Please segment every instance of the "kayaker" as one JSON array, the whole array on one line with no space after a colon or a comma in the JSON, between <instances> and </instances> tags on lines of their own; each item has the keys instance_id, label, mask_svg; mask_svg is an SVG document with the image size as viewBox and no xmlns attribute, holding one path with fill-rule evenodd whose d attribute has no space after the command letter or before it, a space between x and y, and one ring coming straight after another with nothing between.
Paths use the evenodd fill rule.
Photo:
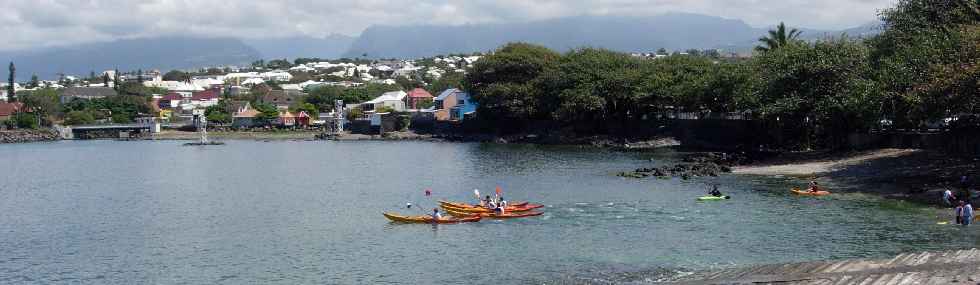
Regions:
<instances>
[{"instance_id":1,"label":"kayaker","mask_svg":"<svg viewBox=\"0 0 980 285\"><path fill-rule=\"evenodd\" d=\"M949 188L948 189L947 187L943 193L942 200L946 206L953 206L956 199L952 192Z\"/></svg>"},{"instance_id":2,"label":"kayaker","mask_svg":"<svg viewBox=\"0 0 980 285\"><path fill-rule=\"evenodd\" d=\"M492 200L491 200L487 202L487 209L496 209L498 207L497 203Z\"/></svg>"},{"instance_id":3,"label":"kayaker","mask_svg":"<svg viewBox=\"0 0 980 285\"><path fill-rule=\"evenodd\" d=\"M435 222L436 221L441 220L442 216L439 212L438 208L433 208L433 212L431 215L431 216Z\"/></svg>"},{"instance_id":4,"label":"kayaker","mask_svg":"<svg viewBox=\"0 0 980 285\"><path fill-rule=\"evenodd\" d=\"M494 210L495 212L501 215L503 215L505 211L504 207L500 205L498 205Z\"/></svg>"},{"instance_id":5,"label":"kayaker","mask_svg":"<svg viewBox=\"0 0 980 285\"><path fill-rule=\"evenodd\" d=\"M499 199L499 207L504 208L508 207L507 206L507 202L502 195Z\"/></svg>"},{"instance_id":6,"label":"kayaker","mask_svg":"<svg viewBox=\"0 0 980 285\"><path fill-rule=\"evenodd\" d=\"M819 192L820 191L820 187L816 181L810 181L808 192L813 193Z\"/></svg>"},{"instance_id":7,"label":"kayaker","mask_svg":"<svg viewBox=\"0 0 980 285\"><path fill-rule=\"evenodd\" d=\"M718 190L718 186L714 184L712 190L709 191L709 195L716 197L721 197L723 196L721 192Z\"/></svg>"},{"instance_id":8,"label":"kayaker","mask_svg":"<svg viewBox=\"0 0 980 285\"><path fill-rule=\"evenodd\" d=\"M963 201L959 201L958 205L956 206L954 210L955 220L955 224L959 225L962 224L962 213L964 208L965 202Z\"/></svg>"},{"instance_id":9,"label":"kayaker","mask_svg":"<svg viewBox=\"0 0 980 285\"><path fill-rule=\"evenodd\" d=\"M962 223L965 227L966 226L970 225L974 217L974 212L971 204L966 202L964 207L963 205L962 216Z\"/></svg>"}]
</instances>

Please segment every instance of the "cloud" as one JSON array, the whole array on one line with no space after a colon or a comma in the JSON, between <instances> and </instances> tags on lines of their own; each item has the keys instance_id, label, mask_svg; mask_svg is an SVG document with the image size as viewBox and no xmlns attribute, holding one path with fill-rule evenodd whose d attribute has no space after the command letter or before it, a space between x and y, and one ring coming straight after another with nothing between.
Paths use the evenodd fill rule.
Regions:
<instances>
[{"instance_id":1,"label":"cloud","mask_svg":"<svg viewBox=\"0 0 980 285\"><path fill-rule=\"evenodd\" d=\"M0 10L0 34L7 35L0 43L0 50L17 50L128 38L175 35L213 36L251 38L272 38L304 35L318 37L336 34L356 35L370 25L455 25L494 22L526 21L587 14L608 15L646 16L672 12L691 12L744 20L753 26L771 26L783 20L792 26L823 29L841 29L858 25L874 20L878 10L893 5L895 0L586 0L473 0L465 1L443 0L294 0L272 1L226 0L9 0Z\"/></svg>"}]
</instances>

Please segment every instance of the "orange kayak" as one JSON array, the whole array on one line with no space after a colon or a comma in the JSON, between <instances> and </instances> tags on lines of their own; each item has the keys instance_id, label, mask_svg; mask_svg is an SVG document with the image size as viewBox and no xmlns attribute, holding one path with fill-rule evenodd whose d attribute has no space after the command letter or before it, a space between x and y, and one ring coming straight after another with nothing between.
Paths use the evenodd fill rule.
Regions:
<instances>
[{"instance_id":1,"label":"orange kayak","mask_svg":"<svg viewBox=\"0 0 980 285\"><path fill-rule=\"evenodd\" d=\"M470 215L465 215L449 217L443 217L439 220L435 220L430 216L426 215L420 216L406 216L390 213L382 213L385 217L394 222L409 223L427 223L448 224L470 222L476 222L481 220L481 216L469 214Z\"/></svg>"},{"instance_id":2,"label":"orange kayak","mask_svg":"<svg viewBox=\"0 0 980 285\"><path fill-rule=\"evenodd\" d=\"M443 201L439 201L440 205L444 208L450 208L457 209L461 211L472 212L490 212L491 210L475 205L464 203L453 202ZM518 204L510 204L504 209L507 211L520 212L525 211L529 211L535 209L542 208L544 205L536 204L532 204L525 202Z\"/></svg>"},{"instance_id":3,"label":"orange kayak","mask_svg":"<svg viewBox=\"0 0 980 285\"><path fill-rule=\"evenodd\" d=\"M798 188L794 188L790 191L794 194L804 196L824 196L832 194L830 193L832 192L824 191L817 191L813 192L806 190L801 190Z\"/></svg>"},{"instance_id":4,"label":"orange kayak","mask_svg":"<svg viewBox=\"0 0 980 285\"><path fill-rule=\"evenodd\" d=\"M544 214L541 212L534 211L528 212L522 212L514 213L505 211L505 214L491 213L475 213L481 217L496 219L500 219L519 218L537 216ZM473 213L463 212L459 212L454 210L446 209L446 212L453 216L460 217L467 217L475 214Z\"/></svg>"}]
</instances>

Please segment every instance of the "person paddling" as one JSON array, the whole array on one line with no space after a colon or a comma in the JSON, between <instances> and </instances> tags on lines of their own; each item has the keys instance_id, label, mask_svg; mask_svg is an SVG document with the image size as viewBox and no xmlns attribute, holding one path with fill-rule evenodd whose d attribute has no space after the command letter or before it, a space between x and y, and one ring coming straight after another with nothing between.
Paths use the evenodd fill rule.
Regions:
<instances>
[{"instance_id":1,"label":"person paddling","mask_svg":"<svg viewBox=\"0 0 980 285\"><path fill-rule=\"evenodd\" d=\"M495 201L491 199L492 200L488 200L487 205L487 209L488 209L492 210L497 208L498 206L498 205Z\"/></svg>"},{"instance_id":2,"label":"person paddling","mask_svg":"<svg viewBox=\"0 0 980 285\"><path fill-rule=\"evenodd\" d=\"M442 216L439 212L438 208L433 208L433 212L431 215L433 222L437 222L437 221L441 220Z\"/></svg>"},{"instance_id":3,"label":"person paddling","mask_svg":"<svg viewBox=\"0 0 980 285\"><path fill-rule=\"evenodd\" d=\"M717 185L713 185L712 190L709 191L709 195L716 197L721 197L723 196L721 192L718 190L718 186Z\"/></svg>"},{"instance_id":4,"label":"person paddling","mask_svg":"<svg viewBox=\"0 0 980 285\"><path fill-rule=\"evenodd\" d=\"M810 183L808 190L808 192L813 193L819 192L820 191L820 187L816 181L812 180Z\"/></svg>"}]
</instances>

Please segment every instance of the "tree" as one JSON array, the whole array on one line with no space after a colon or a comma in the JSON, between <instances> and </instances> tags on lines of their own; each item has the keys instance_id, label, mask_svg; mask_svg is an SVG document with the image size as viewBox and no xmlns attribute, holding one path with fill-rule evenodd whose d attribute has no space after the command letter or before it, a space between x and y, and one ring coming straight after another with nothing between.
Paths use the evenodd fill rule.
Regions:
<instances>
[{"instance_id":1,"label":"tree","mask_svg":"<svg viewBox=\"0 0 980 285\"><path fill-rule=\"evenodd\" d=\"M208 122L211 122L219 124L227 124L232 122L232 114L228 113L228 105L227 100L222 100L216 105L208 107L205 111L205 115Z\"/></svg>"},{"instance_id":2,"label":"tree","mask_svg":"<svg viewBox=\"0 0 980 285\"><path fill-rule=\"evenodd\" d=\"M60 94L56 89L50 88L42 88L34 91L25 92L20 96L20 100L27 108L33 112L35 119L40 118L44 120L43 124L48 125L52 116L59 115L62 109L59 103L60 99Z\"/></svg>"},{"instance_id":3,"label":"tree","mask_svg":"<svg viewBox=\"0 0 980 285\"><path fill-rule=\"evenodd\" d=\"M8 96L8 102L16 102L15 81L15 71L16 69L14 63L11 61L8 68L9 73L8 78L7 92Z\"/></svg>"},{"instance_id":4,"label":"tree","mask_svg":"<svg viewBox=\"0 0 980 285\"><path fill-rule=\"evenodd\" d=\"M39 87L40 83L38 76L36 74L32 74L32 75L27 87L31 89L33 89Z\"/></svg>"},{"instance_id":5,"label":"tree","mask_svg":"<svg viewBox=\"0 0 980 285\"><path fill-rule=\"evenodd\" d=\"M438 79L433 81L428 85L424 88L432 94L438 94L443 91L452 88L462 88L465 77L464 73L454 72L448 72Z\"/></svg>"},{"instance_id":6,"label":"tree","mask_svg":"<svg viewBox=\"0 0 980 285\"><path fill-rule=\"evenodd\" d=\"M645 89L645 72L649 70L650 62L635 58L627 54L601 49L586 48L572 51L564 55L555 66L547 69L541 76L534 80L536 88L544 94L539 95L540 105L552 105L556 107L552 117L563 123L573 123L579 131L604 133L614 127L618 131L628 128L630 121L641 115L639 107L649 94Z\"/></svg>"},{"instance_id":7,"label":"tree","mask_svg":"<svg viewBox=\"0 0 980 285\"><path fill-rule=\"evenodd\" d=\"M109 87L109 83L110 79L108 73L103 73L102 80L103 78L103 86L105 87Z\"/></svg>"},{"instance_id":8,"label":"tree","mask_svg":"<svg viewBox=\"0 0 980 285\"><path fill-rule=\"evenodd\" d=\"M291 111L296 112L306 112L311 118L316 119L318 118L319 114L319 108L313 104L309 103L301 103L294 107Z\"/></svg>"},{"instance_id":9,"label":"tree","mask_svg":"<svg viewBox=\"0 0 980 285\"><path fill-rule=\"evenodd\" d=\"M960 113L979 113L976 90L969 87L976 86L978 70L977 40L980 35L980 2L964 0L900 0L895 7L880 12L881 19L884 23L882 33L869 41L873 47L872 64L877 72L877 80L881 82L888 101L884 108L897 127L917 127L921 122L940 119Z\"/></svg>"},{"instance_id":10,"label":"tree","mask_svg":"<svg viewBox=\"0 0 980 285\"><path fill-rule=\"evenodd\" d=\"M71 111L66 114L64 122L67 125L82 125L91 124L95 123L95 118L91 112L82 110L77 111Z\"/></svg>"},{"instance_id":11,"label":"tree","mask_svg":"<svg viewBox=\"0 0 980 285\"><path fill-rule=\"evenodd\" d=\"M113 83L113 88L118 91L121 84L120 74L117 68L114 72Z\"/></svg>"},{"instance_id":12,"label":"tree","mask_svg":"<svg viewBox=\"0 0 980 285\"><path fill-rule=\"evenodd\" d=\"M144 80L143 79L143 73L141 69L140 68L137 72L137 82L141 85L142 85Z\"/></svg>"},{"instance_id":13,"label":"tree","mask_svg":"<svg viewBox=\"0 0 980 285\"><path fill-rule=\"evenodd\" d=\"M291 67L291 63L286 59L276 59L269 61L265 66L271 69L286 69Z\"/></svg>"},{"instance_id":14,"label":"tree","mask_svg":"<svg viewBox=\"0 0 980 285\"><path fill-rule=\"evenodd\" d=\"M279 110L274 106L269 104L263 103L255 103L254 106L256 110L260 112L260 113L256 118L260 123L265 124L270 124L278 119L279 114Z\"/></svg>"},{"instance_id":15,"label":"tree","mask_svg":"<svg viewBox=\"0 0 980 285\"><path fill-rule=\"evenodd\" d=\"M557 106L553 100L540 97L541 91L531 85L530 81L536 78L547 69L556 64L560 58L560 54L541 46L524 43L511 43L499 48L496 52L477 61L465 78L464 89L471 92L474 100L478 103L480 116L494 120L514 120L523 121L533 119L544 119L549 118L552 112Z\"/></svg>"},{"instance_id":16,"label":"tree","mask_svg":"<svg viewBox=\"0 0 980 285\"><path fill-rule=\"evenodd\" d=\"M19 128L25 128L36 129L39 127L37 119L35 115L30 113L24 112L20 112L13 115L11 120L15 122L16 126Z\"/></svg>"},{"instance_id":17,"label":"tree","mask_svg":"<svg viewBox=\"0 0 980 285\"><path fill-rule=\"evenodd\" d=\"M794 28L787 31L786 25L782 22L777 26L775 30L770 30L768 36L759 38L762 45L756 47L755 50L761 52L767 52L787 45L796 40L802 33L802 32Z\"/></svg>"},{"instance_id":18,"label":"tree","mask_svg":"<svg viewBox=\"0 0 980 285\"><path fill-rule=\"evenodd\" d=\"M757 73L760 77L760 113L769 120L781 119L780 124L790 129L802 130L800 145L804 148L819 146L833 147L841 145L848 133L872 127L879 117L881 98L877 83L873 80L872 71L869 63L870 49L862 43L843 38L817 42L813 44L795 42L757 57Z\"/></svg>"},{"instance_id":19,"label":"tree","mask_svg":"<svg viewBox=\"0 0 980 285\"><path fill-rule=\"evenodd\" d=\"M165 73L162 77L162 79L168 81L189 81L191 78L190 74L177 70L172 70Z\"/></svg>"}]
</instances>

